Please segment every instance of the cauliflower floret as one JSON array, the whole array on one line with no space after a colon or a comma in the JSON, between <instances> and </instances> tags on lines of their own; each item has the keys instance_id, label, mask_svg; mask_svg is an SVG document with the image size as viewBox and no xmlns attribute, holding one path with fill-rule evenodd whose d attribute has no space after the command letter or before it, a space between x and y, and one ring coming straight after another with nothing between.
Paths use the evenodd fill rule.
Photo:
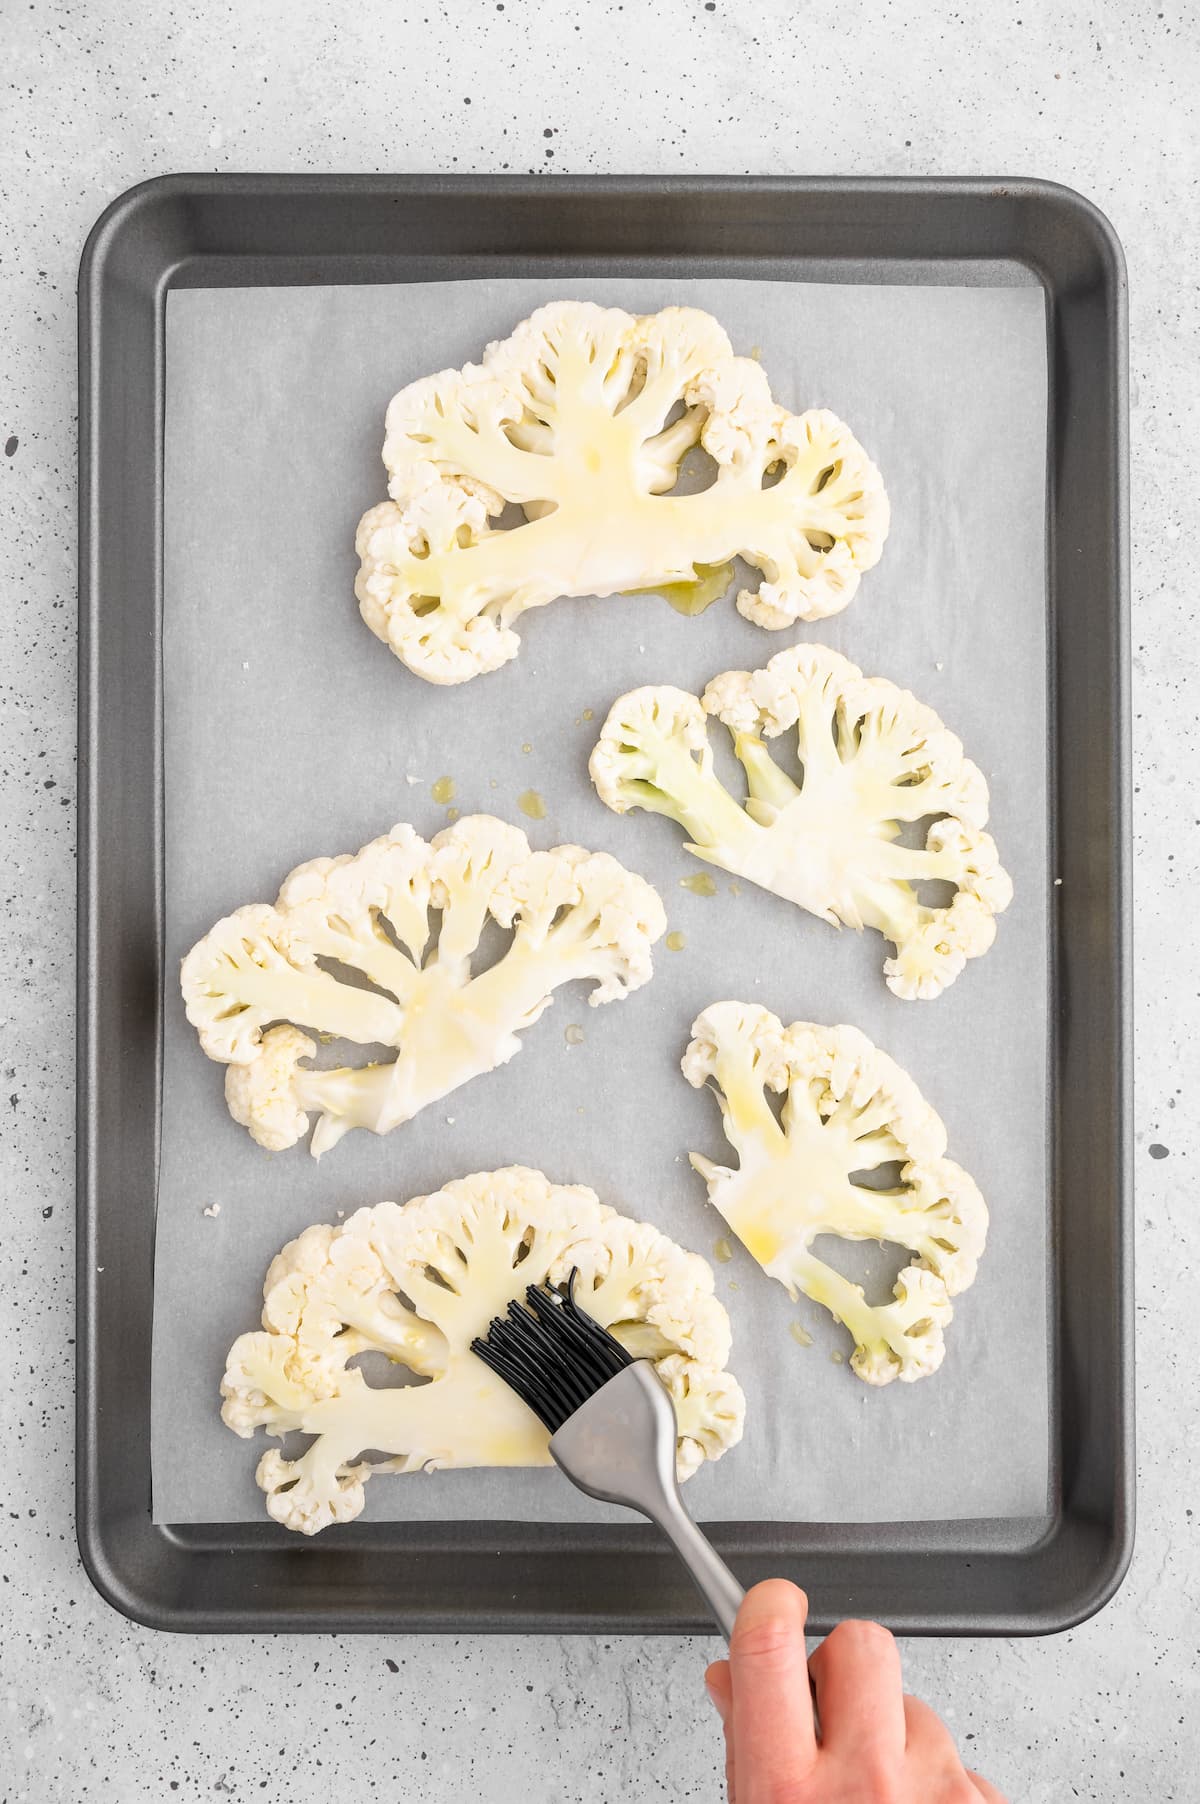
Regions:
<instances>
[{"instance_id":1,"label":"cauliflower floret","mask_svg":"<svg viewBox=\"0 0 1200 1804\"><path fill-rule=\"evenodd\" d=\"M830 924L877 928L897 949L884 967L889 988L906 999L936 997L995 937L994 917L1011 899L1012 885L985 830L989 794L982 774L933 711L884 679L865 679L849 660L819 645L799 645L777 655L761 671L728 671L711 681L701 699L668 686L637 689L615 702L591 756L590 772L600 798L618 814L636 807L671 816L691 835L688 849L704 860L796 903ZM728 729L749 790L744 807L733 799L714 770L705 716L716 715ZM798 782L773 758L766 742L789 731L795 733L801 777ZM949 903L922 901L918 885L936 880L956 887ZM929 819L924 848L911 848L900 841L903 826Z\"/></svg>"},{"instance_id":2,"label":"cauliflower floret","mask_svg":"<svg viewBox=\"0 0 1200 1804\"><path fill-rule=\"evenodd\" d=\"M493 897L494 917L505 927L515 926L514 954L538 964L548 960L594 982L588 1005L601 1006L648 982L652 974L651 947L667 929L665 911L656 890L609 855L564 845L552 853L538 854L510 870Z\"/></svg>"},{"instance_id":3,"label":"cauliflower floret","mask_svg":"<svg viewBox=\"0 0 1200 1804\"><path fill-rule=\"evenodd\" d=\"M741 1439L746 1401L737 1380L727 1371L713 1371L677 1353L658 1360L656 1368L674 1403L680 1438L677 1444L677 1473L681 1480L689 1477L708 1459L715 1459Z\"/></svg>"},{"instance_id":4,"label":"cauliflower floret","mask_svg":"<svg viewBox=\"0 0 1200 1804\"><path fill-rule=\"evenodd\" d=\"M549 1465L548 1431L525 1405L469 1348L530 1284L563 1281L576 1268L575 1299L637 1357L651 1358L675 1402L678 1421L677 1464L682 1478L738 1442L745 1399L726 1367L730 1344L728 1317L714 1295L711 1269L651 1226L619 1215L586 1188L557 1186L533 1169L513 1167L456 1180L434 1195L361 1209L340 1226L314 1225L276 1257L266 1277L262 1331L242 1335L231 1348L221 1389L223 1421L245 1439L261 1428L281 1437L295 1430L316 1438L298 1460L268 1451L256 1473L273 1518L307 1535L359 1515L370 1475L484 1465ZM367 1350L384 1354L419 1381L398 1387L373 1387L352 1359Z\"/></svg>"},{"instance_id":5,"label":"cauliflower floret","mask_svg":"<svg viewBox=\"0 0 1200 1804\"><path fill-rule=\"evenodd\" d=\"M854 1336L853 1370L869 1384L914 1380L936 1371L944 1355L943 1330L953 1314L949 1298L971 1285L986 1238L988 1212L971 1177L945 1156L945 1127L906 1074L856 1028L797 1023L787 1028L765 1008L729 1001L712 1004L697 1019L681 1066L689 1084L714 1088L738 1166L730 1170L694 1153L690 1161L707 1182L710 1200L767 1273L826 1307ZM888 1241L919 1255L897 1278L892 1303L871 1306L863 1291L810 1252L813 1239L828 1232L850 1240ZM902 1167L897 1189L870 1189L860 1178L893 1161ZM780 1122L768 1098L768 1091L785 1096Z\"/></svg>"},{"instance_id":6,"label":"cauliflower floret","mask_svg":"<svg viewBox=\"0 0 1200 1804\"><path fill-rule=\"evenodd\" d=\"M420 379L396 395L388 407L384 450L391 500L369 510L359 525L357 594L365 623L413 670L433 683L457 683L497 668L520 650L513 624L525 611L564 597L684 588L740 555L764 574L763 587L738 595L742 614L772 628L837 612L850 601L862 573L878 560L888 528L888 505L878 473L847 428L827 410L793 416L774 403L760 365L734 355L723 329L703 311L680 307L641 317L587 303L562 302L543 307L485 353L482 363ZM675 493L683 458L697 444L716 462L716 481L703 493ZM518 524L494 525L508 504L524 513Z\"/></svg>"},{"instance_id":7,"label":"cauliflower floret","mask_svg":"<svg viewBox=\"0 0 1200 1804\"><path fill-rule=\"evenodd\" d=\"M666 931L665 913L655 890L612 858L571 845L533 854L522 831L490 816L462 818L428 844L403 825L352 856L313 860L290 873L274 906L246 906L217 924L183 960L181 979L187 1012L209 1057L227 1064L226 1099L231 1113L263 1147L278 1151L300 1140L318 1115L310 1151L318 1158L354 1126L384 1134L479 1074L495 1069L518 1052L520 1031L536 1021L562 983L590 981L592 1006L621 999L652 976L651 946ZM301 1028L361 1045L395 1049L395 1059L322 1071L307 1064L317 1047ZM476 976L471 960L489 918L514 934L507 954ZM364 989L344 981L328 963L360 972L374 987ZM431 908L441 920L435 949L429 954Z\"/></svg>"},{"instance_id":8,"label":"cauliflower floret","mask_svg":"<svg viewBox=\"0 0 1200 1804\"><path fill-rule=\"evenodd\" d=\"M269 1151L282 1151L297 1143L309 1131L309 1117L299 1098L307 1073L300 1068L300 1060L316 1057L317 1044L296 1028L285 1025L272 1028L262 1035L257 1054L247 1063L231 1063L226 1068L225 1093L228 1110L235 1121L248 1128L255 1141Z\"/></svg>"},{"instance_id":9,"label":"cauliflower floret","mask_svg":"<svg viewBox=\"0 0 1200 1804\"><path fill-rule=\"evenodd\" d=\"M288 1462L276 1449L270 1449L262 1457L256 1470L256 1482L266 1495L268 1513L284 1526L311 1535L332 1524L353 1520L360 1514L364 1504L364 1484L372 1469L365 1462L352 1467L341 1463L330 1472L322 1462Z\"/></svg>"}]
</instances>

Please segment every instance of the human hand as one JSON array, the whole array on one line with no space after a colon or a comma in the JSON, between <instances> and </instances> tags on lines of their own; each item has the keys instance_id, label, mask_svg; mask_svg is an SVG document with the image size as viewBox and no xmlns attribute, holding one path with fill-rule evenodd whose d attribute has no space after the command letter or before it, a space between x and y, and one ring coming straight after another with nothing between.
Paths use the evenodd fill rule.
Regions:
<instances>
[{"instance_id":1,"label":"human hand","mask_svg":"<svg viewBox=\"0 0 1200 1804\"><path fill-rule=\"evenodd\" d=\"M875 1622L842 1621L806 1661L805 1628L808 1604L804 1592L784 1580L769 1580L750 1589L737 1615L728 1659L709 1666L704 1682L724 1724L729 1804L1006 1804L996 1787L963 1767L949 1732L928 1705L902 1692L900 1656L892 1634ZM814 1727L814 1695L820 1722L819 1740Z\"/></svg>"}]
</instances>

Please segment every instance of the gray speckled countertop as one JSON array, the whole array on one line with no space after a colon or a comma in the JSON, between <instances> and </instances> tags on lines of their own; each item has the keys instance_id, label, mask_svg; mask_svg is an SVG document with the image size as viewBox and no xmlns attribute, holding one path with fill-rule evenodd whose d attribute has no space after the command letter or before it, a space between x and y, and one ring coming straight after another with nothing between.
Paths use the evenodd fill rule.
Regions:
<instances>
[{"instance_id":1,"label":"gray speckled countertop","mask_svg":"<svg viewBox=\"0 0 1200 1804\"><path fill-rule=\"evenodd\" d=\"M72 1215L75 593L75 271L86 229L109 199L144 176L171 170L499 170L557 172L973 173L1042 175L1080 188L1110 214L1128 252L1132 297L1134 664L1136 744L1140 1506L1138 1550L1122 1592L1096 1621L1048 1642L909 1643L908 1683L941 1709L975 1763L1022 1802L1196 1798L1200 1508L1194 1456L1200 1421L1191 1334L1200 1220L1185 1173L1197 1139L1194 886L1198 872L1197 476L1200 465L1200 249L1200 11L1165 0L1000 0L988 7L853 0L835 8L750 0L601 0L577 9L545 0L436 0L349 9L324 0L51 4L0 6L0 608L0 844L3 848L0 1314L3 1536L0 1542L0 1799L133 1804L175 1796L316 1801L352 1788L359 1799L717 1799L719 1740L700 1687L708 1643L680 1640L175 1639L135 1629L98 1600L79 1567L72 1522Z\"/></svg>"}]
</instances>

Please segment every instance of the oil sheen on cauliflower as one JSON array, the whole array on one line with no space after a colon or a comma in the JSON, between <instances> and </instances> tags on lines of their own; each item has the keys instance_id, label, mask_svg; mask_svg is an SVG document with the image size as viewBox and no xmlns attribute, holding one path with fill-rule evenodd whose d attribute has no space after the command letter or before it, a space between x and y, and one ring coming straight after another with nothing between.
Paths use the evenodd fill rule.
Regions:
<instances>
[{"instance_id":1,"label":"oil sheen on cauliflower","mask_svg":"<svg viewBox=\"0 0 1200 1804\"><path fill-rule=\"evenodd\" d=\"M944 1358L943 1330L952 1317L951 1297L971 1285L986 1238L988 1212L971 1177L945 1156L945 1126L906 1074L856 1028L798 1022L788 1028L762 1007L729 1001L713 1004L695 1021L682 1069L690 1084L714 1088L739 1166L730 1170L694 1153L690 1161L707 1182L709 1197L756 1260L795 1295L799 1291L826 1308L854 1336L853 1368L870 1385L912 1381L934 1373ZM918 1255L897 1279L892 1302L869 1304L862 1290L811 1253L812 1241L821 1234L891 1243ZM894 1161L902 1166L898 1188L874 1189L857 1180ZM784 1096L781 1125L767 1093Z\"/></svg>"},{"instance_id":2,"label":"oil sheen on cauliflower","mask_svg":"<svg viewBox=\"0 0 1200 1804\"><path fill-rule=\"evenodd\" d=\"M731 1331L708 1265L651 1226L619 1215L585 1188L556 1186L537 1170L512 1167L456 1180L434 1195L362 1209L339 1226L313 1225L274 1258L265 1281L262 1331L241 1335L230 1351L221 1389L225 1424L247 1439L260 1427L281 1438L294 1430L315 1437L301 1458L268 1451L256 1470L272 1518L307 1535L359 1515L366 1481L375 1472L407 1473L453 1467L548 1465L548 1433L536 1416L469 1348L530 1284L563 1281L577 1267L576 1300L636 1357L650 1358L673 1398L678 1424L677 1465L681 1478L723 1453L741 1437L745 1399L727 1370ZM353 1359L364 1353L381 1354L411 1380L396 1387L374 1386Z\"/></svg>"},{"instance_id":3,"label":"oil sheen on cauliflower","mask_svg":"<svg viewBox=\"0 0 1200 1804\"><path fill-rule=\"evenodd\" d=\"M361 564L356 590L365 622L414 672L435 683L457 683L500 667L519 652L514 623L524 612L563 597L677 588L739 555L763 574L762 587L739 594L739 610L763 626L776 628L834 613L850 602L862 572L877 562L888 527L888 505L878 473L847 427L827 410L791 415L774 402L759 364L734 355L724 330L703 311L675 307L643 317L578 301L545 306L485 352L483 362L420 379L396 395L388 408L384 452L391 499L364 515L356 538ZM703 493L674 493L685 454L699 444L716 466L715 480Z\"/></svg>"},{"instance_id":4,"label":"oil sheen on cauliflower","mask_svg":"<svg viewBox=\"0 0 1200 1804\"><path fill-rule=\"evenodd\" d=\"M672 817L689 833L693 854L805 908L831 924L878 929L896 950L884 966L888 987L903 998L935 998L958 976L967 959L985 953L995 937L994 916L1009 904L1013 887L984 828L989 807L986 780L933 711L885 679L867 678L847 659L819 645L798 645L776 655L762 670L726 672L709 684L702 699L673 687L646 687L621 696L611 709L591 758L591 777L602 800L619 814L637 807ZM707 717L715 714L729 730L749 794L744 806L733 799L714 771ZM766 741L794 731L802 777L795 781L771 755ZM922 901L918 886L933 879L955 887L949 903ZM900 843L904 824L931 820L921 849Z\"/></svg>"},{"instance_id":5,"label":"oil sheen on cauliflower","mask_svg":"<svg viewBox=\"0 0 1200 1804\"><path fill-rule=\"evenodd\" d=\"M264 1148L281 1151L305 1135L312 1112L319 1116L310 1149L317 1158L354 1126L385 1134L466 1082L507 1062L519 1049L518 1033L539 1018L561 983L590 980L592 1006L622 998L652 976L651 947L666 929L664 910L655 890L612 858L569 845L534 853L522 831L488 815L463 818L427 843L405 824L350 856L315 859L290 873L274 906L250 904L219 922L182 961L182 986L187 1013L208 1056L227 1065L226 1096L231 1113ZM301 1028L366 1047L395 1049L394 1059L320 1071L303 1062L316 1056L316 1044ZM513 932L506 955L473 976L472 957L489 920ZM431 950L431 909L441 922Z\"/></svg>"}]
</instances>

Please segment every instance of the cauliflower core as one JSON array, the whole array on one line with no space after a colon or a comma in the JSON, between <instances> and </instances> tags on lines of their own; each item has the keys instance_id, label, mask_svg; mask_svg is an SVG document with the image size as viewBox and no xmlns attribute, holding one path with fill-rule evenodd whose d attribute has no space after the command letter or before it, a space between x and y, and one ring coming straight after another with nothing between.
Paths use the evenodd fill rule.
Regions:
<instances>
[{"instance_id":1,"label":"cauliflower core","mask_svg":"<svg viewBox=\"0 0 1200 1804\"><path fill-rule=\"evenodd\" d=\"M612 858L570 845L533 853L522 831L488 815L463 818L427 844L404 824L351 856L315 859L290 873L274 906L250 905L220 921L182 961L182 986L187 1012L207 1056L227 1064L226 1095L230 1112L268 1150L286 1149L308 1132L310 1112L319 1115L310 1150L317 1158L354 1126L384 1134L471 1079L506 1062L520 1049L517 1035L550 1005L555 987L578 978L593 981L592 1006L622 998L652 976L651 947L666 929L664 910L655 890ZM316 1055L314 1041L289 1022L361 1045L396 1049L393 1061L318 1071L301 1062ZM514 934L505 956L473 976L472 956L489 919ZM432 951L430 909L440 914L440 928Z\"/></svg>"},{"instance_id":2,"label":"cauliflower core","mask_svg":"<svg viewBox=\"0 0 1200 1804\"><path fill-rule=\"evenodd\" d=\"M987 832L988 792L984 777L932 710L884 679L866 677L844 657L819 645L798 645L778 654L761 671L729 671L710 682L702 699L673 687L646 687L615 702L590 760L591 777L602 800L619 814L636 807L671 816L688 832L696 856L798 904L831 924L877 928L897 949L884 966L888 987L905 999L937 997L995 938L994 916L1009 904L1013 888ZM749 792L744 807L733 799L714 771L706 716L718 716L730 732ZM771 757L766 741L794 730L802 775L798 783ZM955 887L949 903L924 902L917 886L934 879ZM923 849L900 844L902 827L931 818Z\"/></svg>"},{"instance_id":3,"label":"cauliflower core","mask_svg":"<svg viewBox=\"0 0 1200 1804\"><path fill-rule=\"evenodd\" d=\"M853 1370L870 1385L916 1380L935 1372L944 1357L943 1330L952 1317L951 1297L971 1285L986 1238L988 1212L971 1177L945 1156L946 1135L943 1123L902 1070L855 1028L798 1022L787 1028L765 1008L729 1001L711 1005L697 1020L681 1067L692 1086L712 1085L720 1104L726 1136L738 1155L738 1169L727 1169L693 1153L690 1161L707 1182L709 1197L756 1260L795 1296L798 1290L826 1308L854 1336ZM820 1234L893 1243L919 1255L896 1280L893 1302L869 1305L862 1290L814 1255L810 1244ZM861 1179L892 1161L902 1166L898 1189L869 1189ZM784 1096L781 1124L768 1098L768 1091Z\"/></svg>"},{"instance_id":4,"label":"cauliflower core","mask_svg":"<svg viewBox=\"0 0 1200 1804\"><path fill-rule=\"evenodd\" d=\"M365 622L414 672L435 683L458 683L502 666L520 650L513 624L522 613L564 596L600 595L694 584L701 566L719 566L739 555L764 574L763 586L739 594L739 611L769 628L840 611L879 556L888 529L888 506L878 473L846 426L827 410L791 415L774 402L759 364L734 356L723 328L705 312L679 307L642 317L577 301L545 305L475 364L424 378L396 394L388 409L384 450L391 500L369 510L359 526L357 594ZM717 467L712 485L702 493L674 494L685 454L699 444Z\"/></svg>"},{"instance_id":5,"label":"cauliflower core","mask_svg":"<svg viewBox=\"0 0 1200 1804\"><path fill-rule=\"evenodd\" d=\"M256 1469L271 1517L307 1535L359 1515L371 1473L479 1466L549 1465L548 1432L533 1413L469 1348L530 1284L565 1281L576 1267L575 1299L632 1354L651 1359L673 1398L678 1424L677 1465L681 1478L738 1442L742 1431L745 1398L725 1366L730 1346L729 1317L713 1293L713 1274L702 1258L681 1249L652 1226L621 1216L585 1188L553 1186L540 1171L513 1167L451 1182L435 1195L361 1209L340 1226L312 1225L272 1261L264 1287L263 1331L241 1335L230 1351L221 1389L225 1424L246 1439L261 1427L280 1438L293 1430L316 1437L303 1456L291 1461L270 1450ZM411 1380L396 1388L376 1387L353 1361L363 1353L381 1354Z\"/></svg>"}]
</instances>

